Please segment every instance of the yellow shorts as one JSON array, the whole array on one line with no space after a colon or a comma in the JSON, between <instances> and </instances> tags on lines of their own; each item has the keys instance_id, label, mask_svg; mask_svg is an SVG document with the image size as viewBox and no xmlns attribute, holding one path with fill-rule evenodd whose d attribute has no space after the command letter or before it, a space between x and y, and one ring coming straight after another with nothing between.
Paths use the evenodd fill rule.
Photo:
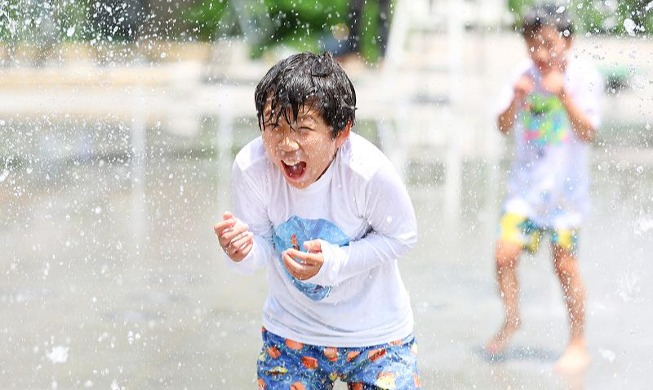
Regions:
<instances>
[{"instance_id":1,"label":"yellow shorts","mask_svg":"<svg viewBox=\"0 0 653 390\"><path fill-rule=\"evenodd\" d=\"M575 254L578 246L578 229L556 229L546 228L539 226L529 218L517 214L509 213L504 213L500 220L499 231L500 239L520 245L526 250L534 254L539 248L543 235L549 233L551 244L556 245Z\"/></svg>"}]
</instances>

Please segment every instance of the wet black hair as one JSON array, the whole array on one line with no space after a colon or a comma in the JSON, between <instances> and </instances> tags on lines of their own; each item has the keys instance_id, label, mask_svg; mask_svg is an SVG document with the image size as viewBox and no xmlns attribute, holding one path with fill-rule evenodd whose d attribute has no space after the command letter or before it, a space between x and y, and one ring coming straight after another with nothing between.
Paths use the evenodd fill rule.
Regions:
<instances>
[{"instance_id":1,"label":"wet black hair","mask_svg":"<svg viewBox=\"0 0 653 390\"><path fill-rule=\"evenodd\" d=\"M259 126L263 131L263 123L270 121L277 124L282 114L289 124L297 117L300 109L305 106L316 109L330 128L334 138L343 130L348 123L354 124L356 104L356 94L352 82L330 53L317 54L306 52L290 56L274 65L260 81L255 89L255 102ZM264 118L264 110L269 100L272 110L268 118Z\"/></svg>"},{"instance_id":2,"label":"wet black hair","mask_svg":"<svg viewBox=\"0 0 653 390\"><path fill-rule=\"evenodd\" d=\"M520 31L524 38L528 39L534 37L543 26L550 26L555 27L558 32L561 33L563 38L571 38L574 32L574 26L571 16L567 11L566 6L558 5L554 3L546 3L533 6L524 15Z\"/></svg>"}]
</instances>

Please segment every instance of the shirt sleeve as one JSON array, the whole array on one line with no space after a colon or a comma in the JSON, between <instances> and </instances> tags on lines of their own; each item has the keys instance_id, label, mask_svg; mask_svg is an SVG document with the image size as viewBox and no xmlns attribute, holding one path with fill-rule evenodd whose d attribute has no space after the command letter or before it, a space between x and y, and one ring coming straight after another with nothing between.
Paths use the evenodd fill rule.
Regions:
<instances>
[{"instance_id":1,"label":"shirt sleeve","mask_svg":"<svg viewBox=\"0 0 653 390\"><path fill-rule=\"evenodd\" d=\"M508 82L501 87L495 97L494 103L492 103L492 111L495 117L497 117L507 110L511 103L514 97L514 88L515 84L523 75L527 73L532 65L530 61L525 60L519 64L515 70L511 72L508 78Z\"/></svg>"},{"instance_id":2,"label":"shirt sleeve","mask_svg":"<svg viewBox=\"0 0 653 390\"><path fill-rule=\"evenodd\" d=\"M336 285L347 279L369 271L373 268L396 260L412 249L417 241L417 225L413 206L407 191L399 176L389 163L376 172L364 190L366 217L372 229L363 238L353 241L347 246L340 247L325 241L321 241L324 263L317 275L307 280L307 282L323 285Z\"/></svg>"},{"instance_id":3,"label":"shirt sleeve","mask_svg":"<svg viewBox=\"0 0 653 390\"><path fill-rule=\"evenodd\" d=\"M604 94L604 82L602 76L594 66L590 63L582 63L576 69L574 73L570 75L566 82L574 85L573 90L573 96L575 103L579 106L582 111L588 118L594 129L598 129L601 124L601 120L602 102Z\"/></svg>"},{"instance_id":4,"label":"shirt sleeve","mask_svg":"<svg viewBox=\"0 0 653 390\"><path fill-rule=\"evenodd\" d=\"M268 217L265 203L262 198L265 192L266 184L264 175L253 175L243 171L240 166L238 159L233 163L231 191L232 195L233 215L249 225L249 230L254 234L254 244L252 249L244 259L239 262L232 261L225 253L225 259L229 267L240 273L249 274L266 265L268 259L272 258L273 253L272 236L272 225Z\"/></svg>"}]
</instances>

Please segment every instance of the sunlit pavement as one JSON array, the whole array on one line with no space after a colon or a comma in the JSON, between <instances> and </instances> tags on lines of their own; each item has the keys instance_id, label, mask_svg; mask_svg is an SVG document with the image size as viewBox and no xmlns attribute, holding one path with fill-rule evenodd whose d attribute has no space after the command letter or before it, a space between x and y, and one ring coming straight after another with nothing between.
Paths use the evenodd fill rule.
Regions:
<instances>
[{"instance_id":1,"label":"sunlit pavement","mask_svg":"<svg viewBox=\"0 0 653 390\"><path fill-rule=\"evenodd\" d=\"M225 269L211 228L229 203L228 166L236 148L258 133L253 118L253 85L268 64L243 64L236 73L208 71L201 61L178 61L156 66L78 66L38 69L11 68L0 71L0 132L3 138L0 158L0 266L0 387L13 389L84 388L185 388L254 389L255 363L260 345L260 311L266 290L264 273L251 277L238 276ZM402 167L419 217L421 242L400 264L414 306L424 388L461 389L649 389L653 384L649 371L652 366L653 286L648 280L653 271L653 165L649 119L651 65L650 53L624 42L582 44L583 51L606 49L604 65L619 59L638 62L634 91L605 99L608 124L594 152L591 215L581 237L580 260L588 291L588 341L592 362L586 373L570 377L556 374L553 368L566 343L567 329L561 294L545 247L538 255L521 259L523 327L505 356L492 362L481 348L501 322L501 308L494 282L492 255L506 165L502 140L492 138L487 105L464 104L450 109L439 100L449 92L446 74L431 75L430 95L419 89L407 69L389 75L377 70L352 75L360 93L360 131L379 143L408 138L401 148L384 145ZM426 136L412 127L418 123L437 132L452 115L473 107L474 111L457 129L476 147L457 147L445 133ZM471 102L487 98L504 79L505 69L491 75L476 93L466 92ZM491 70L515 59L507 54L486 66ZM405 112L424 113L423 122L408 122ZM465 89L479 77L477 72L466 77ZM479 61L467 61L466 68L478 69ZM470 130L468 120L487 127ZM486 41L490 49L502 46L498 41ZM477 146L496 145L490 150Z\"/></svg>"}]
</instances>

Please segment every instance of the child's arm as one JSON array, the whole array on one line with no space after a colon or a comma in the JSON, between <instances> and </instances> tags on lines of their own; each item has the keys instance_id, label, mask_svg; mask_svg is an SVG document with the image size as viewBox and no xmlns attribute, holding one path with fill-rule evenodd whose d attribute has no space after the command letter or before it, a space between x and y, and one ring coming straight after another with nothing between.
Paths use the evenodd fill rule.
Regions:
<instances>
[{"instance_id":1,"label":"child's arm","mask_svg":"<svg viewBox=\"0 0 653 390\"><path fill-rule=\"evenodd\" d=\"M305 263L293 268L299 279L321 285L336 285L349 278L361 275L376 267L396 260L413 248L417 240L417 226L413 206L406 189L393 167L389 163L379 169L367 188L361 191L359 201L364 202L366 210L366 217L372 229L367 235L360 239L352 242L347 246L342 247L320 240L305 243L306 249L314 253L295 253L290 248L287 252L294 258L299 258ZM315 276L309 277L313 262L322 262Z\"/></svg>"},{"instance_id":2,"label":"child's arm","mask_svg":"<svg viewBox=\"0 0 653 390\"><path fill-rule=\"evenodd\" d=\"M309 241L305 241L303 245L306 251L306 252L291 248L282 252L281 257L285 267L291 275L299 280L306 280L311 278L318 274L324 263L324 255L322 247L323 240L311 240Z\"/></svg>"},{"instance_id":3,"label":"child's arm","mask_svg":"<svg viewBox=\"0 0 653 390\"><path fill-rule=\"evenodd\" d=\"M592 124L589 119L581 109L576 105L571 96L563 90L559 96L566 110L573 129L576 134L582 141L589 142L593 141L595 137L596 131L595 127Z\"/></svg>"},{"instance_id":4,"label":"child's arm","mask_svg":"<svg viewBox=\"0 0 653 390\"><path fill-rule=\"evenodd\" d=\"M511 130L515 123L517 115L524 103L526 96L534 89L534 83L530 76L524 74L518 79L513 88L513 97L509 106L504 111L499 114L497 121L497 125L502 134L506 134Z\"/></svg>"},{"instance_id":5,"label":"child's arm","mask_svg":"<svg viewBox=\"0 0 653 390\"><path fill-rule=\"evenodd\" d=\"M253 239L253 235L249 230L248 225L236 218L229 212L224 212L222 221L214 225L214 231L218 238L221 247L227 256L234 262L240 262L248 255L252 248L254 243Z\"/></svg>"},{"instance_id":6,"label":"child's arm","mask_svg":"<svg viewBox=\"0 0 653 390\"><path fill-rule=\"evenodd\" d=\"M252 273L263 266L270 255L271 257L271 246L266 239L257 236L249 230L249 226L229 212L223 213L223 220L214 225L214 231L221 247L228 259L228 265L240 272L245 274Z\"/></svg>"},{"instance_id":7,"label":"child's arm","mask_svg":"<svg viewBox=\"0 0 653 390\"><path fill-rule=\"evenodd\" d=\"M244 174L235 163L232 172L232 201L234 213L224 212L222 221L213 226L221 246L227 258L227 264L238 272L246 274L251 273L264 266L274 253L271 241L271 227L264 204L260 196L262 189L256 184L254 179Z\"/></svg>"},{"instance_id":8,"label":"child's arm","mask_svg":"<svg viewBox=\"0 0 653 390\"><path fill-rule=\"evenodd\" d=\"M542 76L541 82L542 88L546 91L556 95L562 103L566 111L574 131L580 140L587 142L593 141L596 131L595 127L589 117L576 103L571 95L565 88L565 83L564 74L558 71L554 71Z\"/></svg>"}]
</instances>

